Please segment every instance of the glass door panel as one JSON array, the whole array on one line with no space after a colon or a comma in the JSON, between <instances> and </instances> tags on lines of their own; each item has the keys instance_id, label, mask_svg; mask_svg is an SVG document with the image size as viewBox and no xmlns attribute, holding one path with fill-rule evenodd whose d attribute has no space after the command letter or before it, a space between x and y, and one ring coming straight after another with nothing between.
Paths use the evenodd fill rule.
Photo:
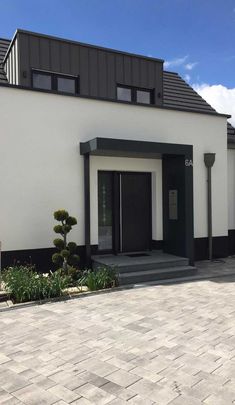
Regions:
<instances>
[{"instance_id":1,"label":"glass door panel","mask_svg":"<svg viewBox=\"0 0 235 405\"><path fill-rule=\"evenodd\" d=\"M112 210L113 204L113 177L112 172L99 171L98 174L98 246L99 250L112 250L113 246L113 208Z\"/></svg>"}]
</instances>

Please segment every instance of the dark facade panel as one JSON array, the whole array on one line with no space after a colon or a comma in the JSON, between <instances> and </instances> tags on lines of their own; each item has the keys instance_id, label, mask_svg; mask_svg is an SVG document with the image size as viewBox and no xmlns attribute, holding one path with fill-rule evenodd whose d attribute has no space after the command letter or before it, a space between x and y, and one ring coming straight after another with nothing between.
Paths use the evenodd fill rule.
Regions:
<instances>
[{"instance_id":1,"label":"dark facade panel","mask_svg":"<svg viewBox=\"0 0 235 405\"><path fill-rule=\"evenodd\" d=\"M38 38L31 36L29 39L29 47L31 51L30 52L30 61L29 61L31 66L33 67L35 66L39 66L40 62L40 42L39 38Z\"/></svg>"},{"instance_id":2,"label":"dark facade panel","mask_svg":"<svg viewBox=\"0 0 235 405\"><path fill-rule=\"evenodd\" d=\"M17 37L18 41L19 53L19 84L27 87L31 86L30 61L30 58L31 52L29 52L30 46L30 40L28 35L21 33L19 33ZM40 68L40 42L39 45L39 63L38 68ZM32 67L36 67L38 66L34 66Z\"/></svg>"},{"instance_id":3,"label":"dark facade panel","mask_svg":"<svg viewBox=\"0 0 235 405\"><path fill-rule=\"evenodd\" d=\"M149 87L148 78L148 64L146 60L140 60L140 80L142 84L142 87L147 88Z\"/></svg>"},{"instance_id":4,"label":"dark facade panel","mask_svg":"<svg viewBox=\"0 0 235 405\"><path fill-rule=\"evenodd\" d=\"M107 97L108 94L107 89L107 59L105 53L102 51L98 51L98 92L100 96L100 97L104 98Z\"/></svg>"},{"instance_id":5,"label":"dark facade panel","mask_svg":"<svg viewBox=\"0 0 235 405\"><path fill-rule=\"evenodd\" d=\"M88 95L90 94L89 77L89 64L88 49L84 47L82 47L79 49L80 59L79 69L80 81L80 94L83 95Z\"/></svg>"},{"instance_id":6,"label":"dark facade panel","mask_svg":"<svg viewBox=\"0 0 235 405\"><path fill-rule=\"evenodd\" d=\"M65 74L70 73L71 75L71 62L70 64L71 54L70 45L61 43L60 46L60 56L59 54L60 60L60 71L57 71ZM50 40L48 40L49 44L49 48L50 46Z\"/></svg>"},{"instance_id":7,"label":"dark facade panel","mask_svg":"<svg viewBox=\"0 0 235 405\"><path fill-rule=\"evenodd\" d=\"M138 58L132 58L132 82L131 84L135 86L139 86L138 85L142 87L141 77L140 72L140 62Z\"/></svg>"},{"instance_id":8,"label":"dark facade panel","mask_svg":"<svg viewBox=\"0 0 235 405\"><path fill-rule=\"evenodd\" d=\"M40 38L40 60L39 64L40 64L39 68L46 70L51 70L50 45L50 41L44 38ZM32 50L30 46L29 51L29 69L31 65L30 62L30 57ZM29 71L29 75L30 77L30 73Z\"/></svg>"},{"instance_id":9,"label":"dark facade panel","mask_svg":"<svg viewBox=\"0 0 235 405\"><path fill-rule=\"evenodd\" d=\"M81 95L116 100L116 88L117 84L127 85L132 86L155 90L156 94L162 93L162 61L154 60L142 57L78 43L71 41L62 40L28 32L18 31L17 37L19 41L20 49L20 80L19 84L25 86L31 86L31 81L32 69L41 69L71 75L79 76L80 80L80 91ZM162 97L155 97L155 105L162 105Z\"/></svg>"},{"instance_id":10,"label":"dark facade panel","mask_svg":"<svg viewBox=\"0 0 235 405\"><path fill-rule=\"evenodd\" d=\"M70 68L71 74L76 76L80 70L79 66L80 58L80 51L79 47L73 44L71 44L70 47ZM56 41L55 42L56 44ZM58 45L58 42L57 43Z\"/></svg>"},{"instance_id":11,"label":"dark facade panel","mask_svg":"<svg viewBox=\"0 0 235 405\"><path fill-rule=\"evenodd\" d=\"M111 54L111 53L107 55L107 98L111 99L115 99L116 97L116 88L114 85L116 78L116 72L115 59L114 54Z\"/></svg>"},{"instance_id":12,"label":"dark facade panel","mask_svg":"<svg viewBox=\"0 0 235 405\"><path fill-rule=\"evenodd\" d=\"M124 84L132 83L132 61L131 57L125 55L123 58L123 62L124 78Z\"/></svg>"},{"instance_id":13,"label":"dark facade panel","mask_svg":"<svg viewBox=\"0 0 235 405\"><path fill-rule=\"evenodd\" d=\"M89 90L89 95L95 97L99 97L98 86L98 52L94 49L89 49L89 53L88 51L89 57L88 63L89 69L89 85L90 83ZM82 81L82 76L80 79L81 83Z\"/></svg>"}]
</instances>

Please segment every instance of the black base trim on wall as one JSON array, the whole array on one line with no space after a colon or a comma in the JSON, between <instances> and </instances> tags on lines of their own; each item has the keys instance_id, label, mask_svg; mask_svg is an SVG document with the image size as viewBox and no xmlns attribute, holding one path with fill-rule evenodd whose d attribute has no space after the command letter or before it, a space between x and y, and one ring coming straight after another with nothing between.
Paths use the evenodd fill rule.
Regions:
<instances>
[{"instance_id":1,"label":"black base trim on wall","mask_svg":"<svg viewBox=\"0 0 235 405\"><path fill-rule=\"evenodd\" d=\"M213 237L213 258L222 258L226 257L230 254L229 251L229 238L226 236L219 236L217 237ZM195 260L207 260L209 256L208 244L208 240L207 236L202 238L195 238L194 241L195 256Z\"/></svg>"},{"instance_id":2,"label":"black base trim on wall","mask_svg":"<svg viewBox=\"0 0 235 405\"><path fill-rule=\"evenodd\" d=\"M2 267L3 269L7 267L12 266L16 264L25 265L35 265L37 272L47 272L51 270L56 270L51 260L53 253L58 251L54 248L42 248L40 249L14 250L15 251L2 251ZM85 265L85 246L78 246L78 254L80 257L80 262L79 266L84 269ZM97 250L98 245L92 245L91 251L93 255Z\"/></svg>"},{"instance_id":3,"label":"black base trim on wall","mask_svg":"<svg viewBox=\"0 0 235 405\"><path fill-rule=\"evenodd\" d=\"M40 272L47 272L55 269L51 260L52 255L56 252L56 248L43 248L39 249L29 249L25 250L3 251L2 254L2 269L18 263L22 265L29 264L35 265L37 270ZM223 258L229 255L235 254L235 230L228 230L228 236L214 237L213 240L213 258ZM208 237L202 238L194 238L195 256L195 260L208 260ZM78 246L78 253L80 257L80 267L83 268L86 266L85 253L85 246ZM162 250L163 248L164 241L160 240L152 240L152 244L151 248L154 250ZM91 254L93 255L98 253L98 245L91 245Z\"/></svg>"},{"instance_id":4,"label":"black base trim on wall","mask_svg":"<svg viewBox=\"0 0 235 405\"><path fill-rule=\"evenodd\" d=\"M232 230L228 230L228 242L229 246L228 248L229 252L229 255L234 255L235 253L235 231L234 229Z\"/></svg>"}]
</instances>

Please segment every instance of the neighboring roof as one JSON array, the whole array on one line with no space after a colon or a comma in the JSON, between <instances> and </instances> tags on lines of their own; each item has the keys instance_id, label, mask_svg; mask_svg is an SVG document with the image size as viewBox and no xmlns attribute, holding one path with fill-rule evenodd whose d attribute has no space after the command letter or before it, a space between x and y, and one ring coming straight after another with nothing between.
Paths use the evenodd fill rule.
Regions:
<instances>
[{"instance_id":1,"label":"neighboring roof","mask_svg":"<svg viewBox=\"0 0 235 405\"><path fill-rule=\"evenodd\" d=\"M227 130L228 136L233 136L235 140L235 129L228 121L227 123Z\"/></svg>"},{"instance_id":2,"label":"neighboring roof","mask_svg":"<svg viewBox=\"0 0 235 405\"><path fill-rule=\"evenodd\" d=\"M227 130L228 140L228 144L230 144L230 147L233 148L235 147L235 129L228 121L227 123Z\"/></svg>"},{"instance_id":3,"label":"neighboring roof","mask_svg":"<svg viewBox=\"0 0 235 405\"><path fill-rule=\"evenodd\" d=\"M0 83L7 83L7 80L5 72L3 68L3 63L2 65L3 60L11 42L11 40L0 38Z\"/></svg>"},{"instance_id":4,"label":"neighboring roof","mask_svg":"<svg viewBox=\"0 0 235 405\"><path fill-rule=\"evenodd\" d=\"M200 112L213 114L219 114L190 86L176 73L172 72L164 71L163 74L163 104L165 107L178 108L182 110Z\"/></svg>"}]
</instances>

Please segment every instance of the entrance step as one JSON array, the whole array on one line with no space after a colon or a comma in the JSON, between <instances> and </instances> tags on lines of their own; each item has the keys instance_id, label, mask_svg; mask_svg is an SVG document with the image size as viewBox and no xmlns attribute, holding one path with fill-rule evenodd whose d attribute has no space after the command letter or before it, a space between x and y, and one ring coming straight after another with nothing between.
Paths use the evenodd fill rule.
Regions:
<instances>
[{"instance_id":1,"label":"entrance step","mask_svg":"<svg viewBox=\"0 0 235 405\"><path fill-rule=\"evenodd\" d=\"M140 271L136 272L120 273L119 276L119 284L121 285L136 284L167 279L172 279L194 275L197 271L196 267L190 266L175 266L173 267L165 268Z\"/></svg>"},{"instance_id":2,"label":"entrance step","mask_svg":"<svg viewBox=\"0 0 235 405\"><path fill-rule=\"evenodd\" d=\"M189 261L185 258L176 258L175 260L174 256L172 260L169 259L150 262L139 262L139 263L120 266L118 266L118 271L121 275L121 273L125 273L141 271L155 270L159 269L163 269L171 267L171 268L181 266L187 266Z\"/></svg>"},{"instance_id":3,"label":"entrance step","mask_svg":"<svg viewBox=\"0 0 235 405\"><path fill-rule=\"evenodd\" d=\"M164 253L161 251L153 251L149 252L134 254L108 255L92 256L93 268L106 267L114 269L118 275L120 285L142 283L150 281L161 280L173 278L190 276L196 273L197 271L196 267L189 266L189 260L186 258Z\"/></svg>"}]
</instances>

